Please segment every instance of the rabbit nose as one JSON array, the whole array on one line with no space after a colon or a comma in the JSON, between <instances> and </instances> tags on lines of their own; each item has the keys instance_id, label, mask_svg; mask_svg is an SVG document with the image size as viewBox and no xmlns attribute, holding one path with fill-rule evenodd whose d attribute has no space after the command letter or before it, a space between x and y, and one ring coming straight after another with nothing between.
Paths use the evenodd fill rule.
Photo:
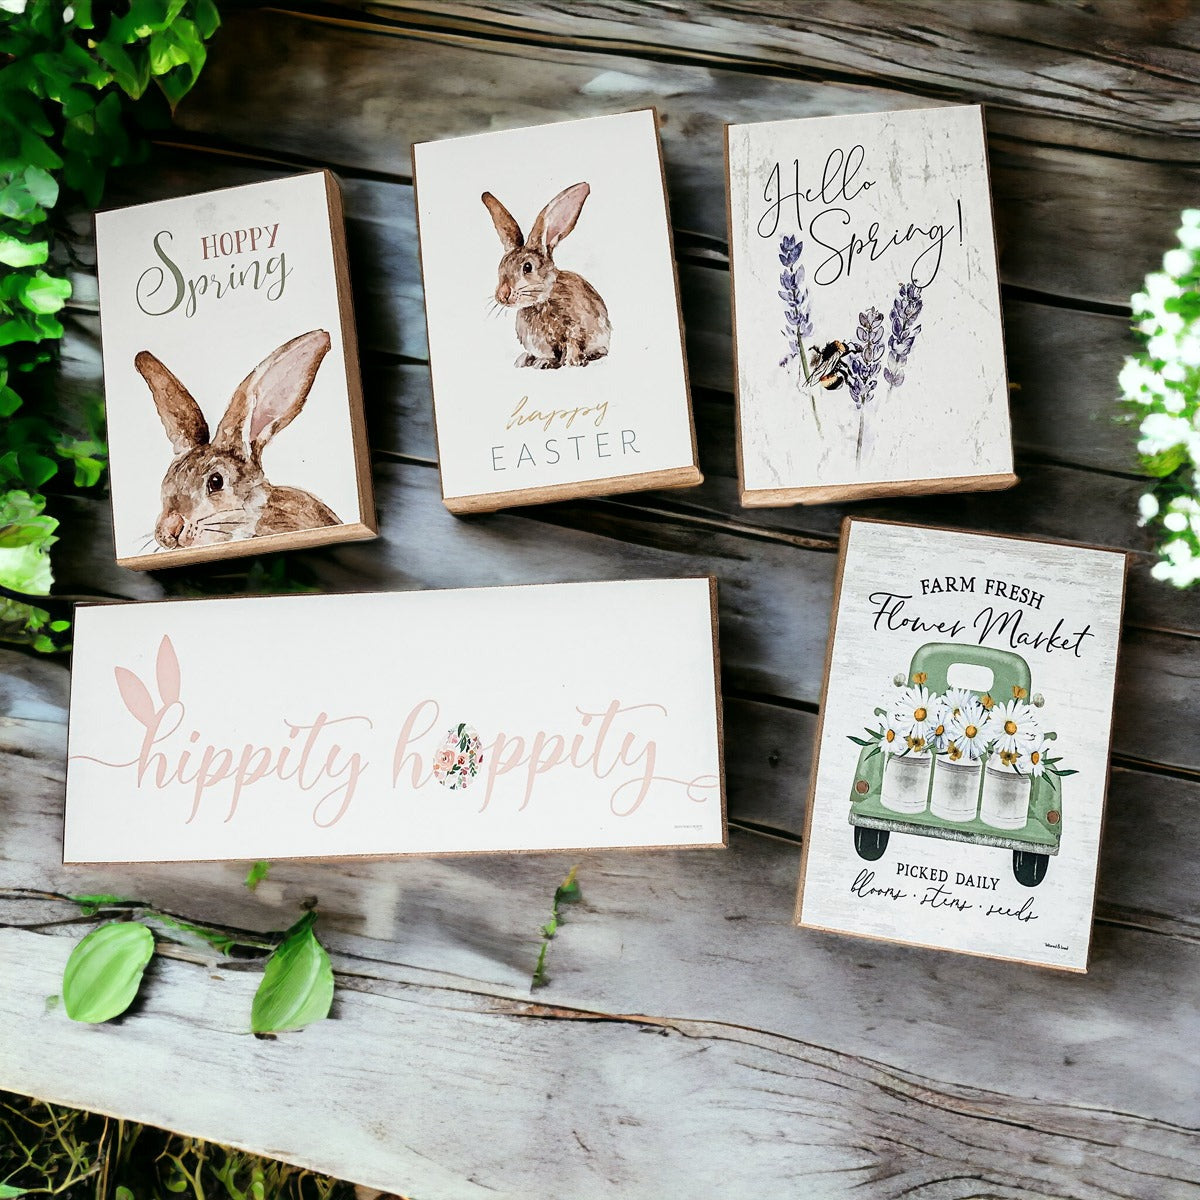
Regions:
<instances>
[{"instance_id":1,"label":"rabbit nose","mask_svg":"<svg viewBox=\"0 0 1200 1200\"><path fill-rule=\"evenodd\" d=\"M172 540L177 540L182 532L185 524L184 518L177 512L171 512L164 517L161 524L161 530L166 537Z\"/></svg>"},{"instance_id":2,"label":"rabbit nose","mask_svg":"<svg viewBox=\"0 0 1200 1200\"><path fill-rule=\"evenodd\" d=\"M497 287L496 294L497 300L502 303L507 303L511 295L512 291L511 285L507 282L503 282Z\"/></svg>"}]
</instances>

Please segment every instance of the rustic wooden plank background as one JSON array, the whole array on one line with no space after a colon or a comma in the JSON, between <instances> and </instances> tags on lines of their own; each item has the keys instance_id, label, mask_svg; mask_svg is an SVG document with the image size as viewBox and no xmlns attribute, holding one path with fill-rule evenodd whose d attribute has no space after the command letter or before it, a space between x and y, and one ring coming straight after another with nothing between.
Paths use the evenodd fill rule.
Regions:
<instances>
[{"instance_id":1,"label":"rustic wooden plank background","mask_svg":"<svg viewBox=\"0 0 1200 1200\"><path fill-rule=\"evenodd\" d=\"M247 1146L413 1197L784 1194L913 1197L1198 1197L1200 1172L1200 742L1192 712L1200 672L1200 602L1150 580L1148 544L1133 520L1140 479L1129 430L1112 420L1116 372L1128 347L1128 298L1171 241L1179 211L1200 194L1200 8L1192 2L1076 3L718 0L684 5L626 0L474 6L449 0L351 0L315 6L229 7L200 84L148 164L114 179L112 202L136 202L326 164L343 175L383 540L293 556L301 569L332 591L715 572L720 580L732 846L727 852L583 855L578 864L584 896L551 948L549 986L531 995L529 979L552 890L571 862L562 856L278 866L252 896L235 865L65 869L60 865L66 669L13 652L0 655L0 881L0 1085ZM1080 978L802 932L789 925L839 519L846 510L1123 547L1134 554L1091 974ZM987 102L1020 484L1013 493L809 509L743 511L736 503L720 123L950 102ZM648 105L661 111L705 482L702 488L453 519L439 505L409 167L409 141ZM193 920L244 930L280 929L314 895L339 978L333 1020L269 1042L246 1035L256 969L181 943L154 965L136 1012L109 1027L75 1027L51 1004L70 945L92 924L64 895L116 891ZM141 599L196 587L245 590L236 564L146 577L114 567L107 503L60 497L59 589L66 594ZM65 403L100 387L95 280L82 263L60 373Z\"/></svg>"}]
</instances>

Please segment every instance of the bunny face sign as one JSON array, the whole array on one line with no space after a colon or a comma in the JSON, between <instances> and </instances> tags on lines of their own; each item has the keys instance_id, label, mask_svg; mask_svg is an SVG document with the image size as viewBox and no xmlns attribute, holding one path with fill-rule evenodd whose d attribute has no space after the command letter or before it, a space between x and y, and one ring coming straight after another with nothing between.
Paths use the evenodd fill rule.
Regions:
<instances>
[{"instance_id":1,"label":"bunny face sign","mask_svg":"<svg viewBox=\"0 0 1200 1200\"><path fill-rule=\"evenodd\" d=\"M338 191L331 175L316 173L97 214L96 221L112 475L114 530L118 563L138 569L375 536Z\"/></svg>"},{"instance_id":2,"label":"bunny face sign","mask_svg":"<svg viewBox=\"0 0 1200 1200\"><path fill-rule=\"evenodd\" d=\"M699 483L655 113L644 111L415 145L413 153L437 433L444 502L455 513L567 498Z\"/></svg>"}]
</instances>

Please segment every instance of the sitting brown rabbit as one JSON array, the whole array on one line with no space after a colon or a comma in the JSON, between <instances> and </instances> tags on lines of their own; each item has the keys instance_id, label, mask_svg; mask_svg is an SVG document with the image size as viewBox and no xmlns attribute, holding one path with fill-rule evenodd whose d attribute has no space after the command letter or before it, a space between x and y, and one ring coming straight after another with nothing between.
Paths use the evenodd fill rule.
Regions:
<instances>
[{"instance_id":1,"label":"sitting brown rabbit","mask_svg":"<svg viewBox=\"0 0 1200 1200\"><path fill-rule=\"evenodd\" d=\"M606 306L596 289L578 273L557 269L552 251L574 227L591 187L582 181L559 192L539 213L526 240L517 222L499 200L488 191L481 194L505 250L498 269L499 282L494 296L501 305L517 308L516 333L525 351L515 360L516 367L557 368L563 366L584 366L608 354L612 330Z\"/></svg>"},{"instance_id":2,"label":"sitting brown rabbit","mask_svg":"<svg viewBox=\"0 0 1200 1200\"><path fill-rule=\"evenodd\" d=\"M331 344L328 332L314 329L273 350L237 387L212 439L202 411L184 386L158 358L144 349L135 356L135 367L146 381L176 457L167 469L162 486L162 511L154 528L157 541L165 549L205 546L266 534L281 533L341 524L336 514L315 496L298 488L274 486L265 479L261 454L273 437L296 417L304 405L320 365Z\"/></svg>"}]
</instances>

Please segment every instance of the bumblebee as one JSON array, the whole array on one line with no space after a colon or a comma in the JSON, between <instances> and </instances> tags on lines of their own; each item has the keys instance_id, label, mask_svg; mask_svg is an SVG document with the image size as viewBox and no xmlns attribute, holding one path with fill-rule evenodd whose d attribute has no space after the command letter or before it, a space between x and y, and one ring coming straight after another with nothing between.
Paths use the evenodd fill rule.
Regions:
<instances>
[{"instance_id":1,"label":"bumblebee","mask_svg":"<svg viewBox=\"0 0 1200 1200\"><path fill-rule=\"evenodd\" d=\"M846 359L850 354L861 353L862 347L857 343L835 340L828 343L823 348L814 348L810 353L810 366L809 371L811 379L827 390L834 390L849 382L849 369Z\"/></svg>"}]
</instances>

